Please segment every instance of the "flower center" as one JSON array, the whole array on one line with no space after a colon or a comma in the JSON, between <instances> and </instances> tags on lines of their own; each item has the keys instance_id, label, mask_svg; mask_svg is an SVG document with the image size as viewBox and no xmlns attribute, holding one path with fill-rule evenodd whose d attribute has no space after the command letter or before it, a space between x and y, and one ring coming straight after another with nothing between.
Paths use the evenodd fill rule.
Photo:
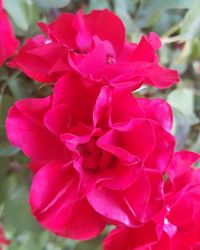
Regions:
<instances>
[{"instance_id":1,"label":"flower center","mask_svg":"<svg viewBox=\"0 0 200 250\"><path fill-rule=\"evenodd\" d=\"M116 161L116 157L110 153L100 148L96 145L97 137L92 137L89 142L88 142L84 144L79 144L77 148L82 157L82 166L84 170L95 172L100 172L106 169L111 168L113 167Z\"/></svg>"},{"instance_id":2,"label":"flower center","mask_svg":"<svg viewBox=\"0 0 200 250\"><path fill-rule=\"evenodd\" d=\"M177 232L177 226L174 225L169 222L167 218L165 218L164 221L164 231L171 237L173 237L176 232Z\"/></svg>"},{"instance_id":3,"label":"flower center","mask_svg":"<svg viewBox=\"0 0 200 250\"><path fill-rule=\"evenodd\" d=\"M112 64L116 63L116 59L115 58L111 56L107 56L107 64Z\"/></svg>"}]
</instances>

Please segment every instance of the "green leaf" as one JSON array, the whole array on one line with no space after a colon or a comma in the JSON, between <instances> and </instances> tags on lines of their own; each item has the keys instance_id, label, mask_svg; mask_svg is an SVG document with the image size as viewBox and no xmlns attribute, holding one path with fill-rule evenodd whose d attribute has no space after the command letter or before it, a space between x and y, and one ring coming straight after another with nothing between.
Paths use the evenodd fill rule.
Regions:
<instances>
[{"instance_id":1,"label":"green leaf","mask_svg":"<svg viewBox=\"0 0 200 250\"><path fill-rule=\"evenodd\" d=\"M117 15L122 19L127 31L127 33L130 33L134 31L134 24L133 20L130 15L130 11L132 10L133 12L134 8L134 5L132 1L128 0L127 1L115 0L114 3L114 8Z\"/></svg>"},{"instance_id":2,"label":"green leaf","mask_svg":"<svg viewBox=\"0 0 200 250\"><path fill-rule=\"evenodd\" d=\"M160 15L159 21L155 23L154 30L154 31L160 35L163 35L163 32L168 32L174 29L176 30L171 33L173 33L181 27L178 24L181 22L182 18L178 12L174 12L176 13L169 11L163 11L162 15Z\"/></svg>"},{"instance_id":3,"label":"green leaf","mask_svg":"<svg viewBox=\"0 0 200 250\"><path fill-rule=\"evenodd\" d=\"M42 9L47 10L54 8L61 8L65 7L70 4L71 0L35 0L36 4Z\"/></svg>"},{"instance_id":4,"label":"green leaf","mask_svg":"<svg viewBox=\"0 0 200 250\"><path fill-rule=\"evenodd\" d=\"M199 134L196 141L192 144L192 146L191 150L195 152L198 152L200 155L200 134Z\"/></svg>"},{"instance_id":5,"label":"green leaf","mask_svg":"<svg viewBox=\"0 0 200 250\"><path fill-rule=\"evenodd\" d=\"M176 138L176 150L178 151L183 149L186 143L190 130L190 125L185 115L177 109L176 108L172 108L173 114L173 125L172 132Z\"/></svg>"},{"instance_id":6,"label":"green leaf","mask_svg":"<svg viewBox=\"0 0 200 250\"><path fill-rule=\"evenodd\" d=\"M14 103L15 102L15 98L11 97L13 96L5 95L1 95L0 93L0 126L3 127L4 127L4 125L7 115L9 109Z\"/></svg>"},{"instance_id":7,"label":"green leaf","mask_svg":"<svg viewBox=\"0 0 200 250\"><path fill-rule=\"evenodd\" d=\"M196 35L200 30L200 17L199 13L200 7L200 0L196 0L196 2L192 5L191 9L187 12L182 23L182 27L180 32L183 39L189 40L195 37Z\"/></svg>"},{"instance_id":8,"label":"green leaf","mask_svg":"<svg viewBox=\"0 0 200 250\"><path fill-rule=\"evenodd\" d=\"M4 206L4 204L8 194L8 189L10 186L8 185L7 178L7 167L9 163L9 159L5 157L1 157L0 160L0 207Z\"/></svg>"},{"instance_id":9,"label":"green leaf","mask_svg":"<svg viewBox=\"0 0 200 250\"><path fill-rule=\"evenodd\" d=\"M0 127L0 157L7 157L16 155L19 151L20 153L20 149L15 147L10 144L7 138L5 129L4 127Z\"/></svg>"},{"instance_id":10,"label":"green leaf","mask_svg":"<svg viewBox=\"0 0 200 250\"><path fill-rule=\"evenodd\" d=\"M48 243L48 238L49 234L46 232L44 231L39 233L39 235L32 232L27 232L16 236L15 234L11 239L11 243L8 249L9 250L42 250L46 249L46 247ZM55 248L53 249L55 250Z\"/></svg>"},{"instance_id":11,"label":"green leaf","mask_svg":"<svg viewBox=\"0 0 200 250\"><path fill-rule=\"evenodd\" d=\"M9 88L13 95L16 99L20 99L30 97L33 91L33 87L34 87L33 83L29 81L25 81L22 79L18 77L19 78L10 79L8 80L8 84Z\"/></svg>"},{"instance_id":12,"label":"green leaf","mask_svg":"<svg viewBox=\"0 0 200 250\"><path fill-rule=\"evenodd\" d=\"M7 197L7 199L5 202L4 224L8 227L12 229L14 229L18 232L23 232L28 230L30 231L34 231L38 232L39 228L37 224L33 218L30 211L28 199L28 193L25 187L19 187L17 190Z\"/></svg>"},{"instance_id":13,"label":"green leaf","mask_svg":"<svg viewBox=\"0 0 200 250\"><path fill-rule=\"evenodd\" d=\"M194 89L190 88L182 87L180 87L170 92L167 99L173 108L175 108L185 116L189 124L192 125L196 124L199 120L194 112L194 93L195 95Z\"/></svg>"},{"instance_id":14,"label":"green leaf","mask_svg":"<svg viewBox=\"0 0 200 250\"><path fill-rule=\"evenodd\" d=\"M38 20L39 20L39 13L37 8L33 5L32 1L28 0L15 0L17 1L9 0L5 0L5 1L4 5L6 10L9 14L13 20L16 26L20 29L24 31L26 31L28 30L30 25L34 23Z\"/></svg>"},{"instance_id":15,"label":"green leaf","mask_svg":"<svg viewBox=\"0 0 200 250\"><path fill-rule=\"evenodd\" d=\"M101 235L96 238L92 240L87 241L78 243L75 248L74 250L86 250L84 249L91 250L101 250L102 248L102 242L105 236Z\"/></svg>"},{"instance_id":16,"label":"green leaf","mask_svg":"<svg viewBox=\"0 0 200 250\"><path fill-rule=\"evenodd\" d=\"M185 0L164 0L166 1L160 0L142 0L141 3L140 7L137 14L137 22L140 27L146 27L153 26L158 20L159 19L162 12L169 9L188 9L190 8L192 4L194 4L196 0L189 0L191 1Z\"/></svg>"},{"instance_id":17,"label":"green leaf","mask_svg":"<svg viewBox=\"0 0 200 250\"><path fill-rule=\"evenodd\" d=\"M200 42L198 38L196 38L192 40L192 50L191 48L190 58L192 61L197 60L197 63L200 57ZM194 61L193 63L195 63ZM198 75L198 72L197 73Z\"/></svg>"},{"instance_id":18,"label":"green leaf","mask_svg":"<svg viewBox=\"0 0 200 250\"><path fill-rule=\"evenodd\" d=\"M0 143L0 157L2 156L6 157L15 155L21 150L18 148L12 146L12 144L11 146L9 142L5 141L1 142Z\"/></svg>"},{"instance_id":19,"label":"green leaf","mask_svg":"<svg viewBox=\"0 0 200 250\"><path fill-rule=\"evenodd\" d=\"M102 1L96 0L91 0L90 3L89 7L89 11L90 11L94 9L103 9L108 8L109 10L110 6L107 0L100 0Z\"/></svg>"}]
</instances>

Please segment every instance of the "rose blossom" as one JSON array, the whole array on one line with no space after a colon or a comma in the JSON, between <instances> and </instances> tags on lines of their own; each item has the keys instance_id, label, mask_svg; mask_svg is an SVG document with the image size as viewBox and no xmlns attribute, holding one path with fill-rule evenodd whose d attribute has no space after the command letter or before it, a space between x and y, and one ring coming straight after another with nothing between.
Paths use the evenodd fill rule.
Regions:
<instances>
[{"instance_id":1,"label":"rose blossom","mask_svg":"<svg viewBox=\"0 0 200 250\"><path fill-rule=\"evenodd\" d=\"M156 250L198 250L200 246L200 230L199 226L200 214L200 170L192 167L195 162L200 159L200 155L192 152L184 151L174 153L174 158L167 171L168 177L166 182L165 199L166 210L155 216L152 221L145 224L140 228L138 229L126 227L119 227L114 230L108 235L104 241L104 250L120 250L122 249L127 250L131 249L133 250L137 249Z\"/></svg>"},{"instance_id":2,"label":"rose blossom","mask_svg":"<svg viewBox=\"0 0 200 250\"><path fill-rule=\"evenodd\" d=\"M14 54L16 50L19 45L19 41L15 37L13 28L7 15L7 14L3 8L3 0L0 0L0 41L0 66L10 57Z\"/></svg>"},{"instance_id":3,"label":"rose blossom","mask_svg":"<svg viewBox=\"0 0 200 250\"><path fill-rule=\"evenodd\" d=\"M200 217L200 170L192 167L196 161L200 159L200 155L191 152L183 151L176 153L168 171L168 175L169 177L166 183L166 202L168 205L169 211L167 217L168 222L176 229L174 233L171 238L172 244L174 247L174 249L200 249L195 247L200 243L200 229L199 225Z\"/></svg>"},{"instance_id":4,"label":"rose blossom","mask_svg":"<svg viewBox=\"0 0 200 250\"><path fill-rule=\"evenodd\" d=\"M54 82L67 72L74 70L97 81L105 80L115 87L137 89L144 83L160 88L166 88L179 81L177 71L167 69L159 65L157 51L161 45L159 38L154 32L150 33L149 36L143 36L138 44L127 42L125 39L125 28L121 20L114 14L108 10L95 10L88 14L83 14L81 10L75 14L67 13L61 14L55 21L48 25L39 22L39 26L46 35L39 35L28 39L15 58L8 64L12 67L21 69L26 74L30 77L40 82Z\"/></svg>"},{"instance_id":5,"label":"rose blossom","mask_svg":"<svg viewBox=\"0 0 200 250\"><path fill-rule=\"evenodd\" d=\"M147 222L158 212L163 208L163 175L172 159L174 147L174 138L169 132L172 125L172 116L170 106L160 98L152 100L143 98L135 99L128 90L119 89L106 85L101 88L90 80L75 74L69 74L62 77L57 83L51 96L45 98L20 100L10 109L6 123L7 133L10 140L14 145L20 147L26 155L32 159L30 166L35 173L30 194L30 202L33 214L44 227L60 235L77 239L90 239L100 233L104 227L106 222L133 227L137 227Z\"/></svg>"},{"instance_id":6,"label":"rose blossom","mask_svg":"<svg viewBox=\"0 0 200 250\"><path fill-rule=\"evenodd\" d=\"M8 241L5 235L5 233L1 224L0 225L0 250L2 250L2 246L4 245L8 246L6 245L9 245L10 242Z\"/></svg>"}]
</instances>

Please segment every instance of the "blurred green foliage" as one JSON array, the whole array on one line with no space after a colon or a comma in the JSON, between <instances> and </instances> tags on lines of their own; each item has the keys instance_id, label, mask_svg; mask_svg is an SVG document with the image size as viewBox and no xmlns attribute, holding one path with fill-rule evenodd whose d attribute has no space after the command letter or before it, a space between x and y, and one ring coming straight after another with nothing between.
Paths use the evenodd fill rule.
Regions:
<instances>
[{"instance_id":1,"label":"blurred green foliage","mask_svg":"<svg viewBox=\"0 0 200 250\"><path fill-rule=\"evenodd\" d=\"M27 37L32 36L39 31L36 25L36 21L43 21L48 22L56 18L61 11L76 12L79 8L83 8L86 13L94 9L98 9L109 8L118 14L122 19L126 27L129 40L137 42L142 35L152 31L157 32L160 36L164 45L160 51L160 59L162 64L169 67L176 68L180 73L182 80L178 85L166 90L160 90L149 87L146 87L137 92L137 96L156 97L163 97L172 105L174 116L174 123L173 132L177 139L176 150L187 149L196 151L200 153L200 14L200 0L109 0L81 0L14 0L5 0L5 9L9 14L15 28L15 32L23 44ZM0 69L0 219L4 226L8 237L11 241L10 250L100 250L101 246L102 236L94 240L82 243L59 238L40 228L33 218L30 212L28 202L28 191L31 180L31 175L26 167L28 160L19 150L11 146L6 138L5 129L5 121L8 108L18 99L29 97L39 97L46 96L49 92L49 90L34 82L20 72L9 69L6 65Z\"/></svg>"}]
</instances>

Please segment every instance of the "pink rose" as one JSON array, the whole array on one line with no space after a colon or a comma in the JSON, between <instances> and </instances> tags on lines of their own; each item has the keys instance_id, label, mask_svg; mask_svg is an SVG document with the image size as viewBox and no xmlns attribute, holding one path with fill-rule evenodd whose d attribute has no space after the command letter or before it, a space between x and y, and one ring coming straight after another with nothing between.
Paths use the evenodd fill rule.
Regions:
<instances>
[{"instance_id":1,"label":"pink rose","mask_svg":"<svg viewBox=\"0 0 200 250\"><path fill-rule=\"evenodd\" d=\"M64 74L70 71L77 71L83 75L97 81L105 80L113 86L121 88L129 88L133 90L138 88L144 83L160 88L166 88L179 81L178 75L176 71L167 69L159 65L158 60L157 51L161 45L159 38L155 33L150 33L148 37L143 36L138 44L130 43L125 40L125 28L121 20L114 14L108 10L96 10L88 14L84 14L80 10L75 15L67 13L63 14L50 24L39 23L39 26L46 36L40 35L28 39L17 55L9 64L12 67L21 69L26 74L30 77L40 82L54 82Z\"/></svg>"},{"instance_id":2,"label":"pink rose","mask_svg":"<svg viewBox=\"0 0 200 250\"><path fill-rule=\"evenodd\" d=\"M168 176L168 180L166 182L166 193L165 202L166 210L164 209L154 217L152 221L145 224L141 228L119 227L113 230L104 240L104 250L130 250L128 249L137 250L141 249L150 250L198 250L200 246L200 231L199 227L200 213L200 173L199 169L194 169L192 166L196 161L200 159L200 155L190 152L182 151L175 154L167 172Z\"/></svg>"},{"instance_id":3,"label":"pink rose","mask_svg":"<svg viewBox=\"0 0 200 250\"><path fill-rule=\"evenodd\" d=\"M137 227L147 222L162 209L164 200L163 191L164 184L162 176L166 171L172 159L174 147L174 137L169 133L172 123L172 116L170 106L161 99L150 100L142 98L137 99L127 90L122 90L108 86L104 86L100 89L98 85L87 79L75 74L69 74L62 77L57 83L51 96L41 99L27 99L19 101L10 109L6 123L7 133L10 140L14 145L20 147L26 155L32 159L30 166L35 173L31 189L30 200L33 214L44 227L60 235L77 239L89 239L94 237L102 231L106 223L110 222L119 225L126 225L132 227Z\"/></svg>"},{"instance_id":4,"label":"pink rose","mask_svg":"<svg viewBox=\"0 0 200 250\"><path fill-rule=\"evenodd\" d=\"M2 250L2 246L6 246L4 245L8 246L10 242L8 241L10 240L7 240L4 230L1 224L0 225L0 250Z\"/></svg>"},{"instance_id":5,"label":"pink rose","mask_svg":"<svg viewBox=\"0 0 200 250\"><path fill-rule=\"evenodd\" d=\"M167 217L168 223L174 227L174 233L171 237L172 245L175 245L174 249L195 249L196 244L200 244L200 229L199 225L200 217L200 170L192 167L200 158L200 155L190 152L182 151L175 154L173 161L170 166L168 172L169 179L165 185L171 185L172 187L166 195L166 202L169 210Z\"/></svg>"},{"instance_id":6,"label":"pink rose","mask_svg":"<svg viewBox=\"0 0 200 250\"><path fill-rule=\"evenodd\" d=\"M7 15L7 14L3 8L3 0L0 0L0 41L0 66L10 57L14 54L16 50L19 45L19 41L15 37L13 28Z\"/></svg>"}]
</instances>

